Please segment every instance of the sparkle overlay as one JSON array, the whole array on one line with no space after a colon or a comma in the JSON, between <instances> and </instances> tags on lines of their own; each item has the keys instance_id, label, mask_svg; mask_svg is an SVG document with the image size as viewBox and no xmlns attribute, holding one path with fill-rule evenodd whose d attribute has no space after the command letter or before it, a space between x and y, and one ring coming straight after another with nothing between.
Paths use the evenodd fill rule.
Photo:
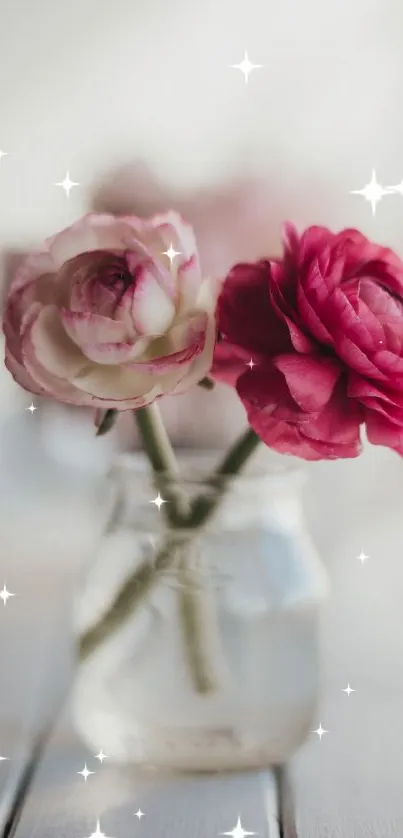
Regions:
<instances>
[{"instance_id":1,"label":"sparkle overlay","mask_svg":"<svg viewBox=\"0 0 403 838\"><path fill-rule=\"evenodd\" d=\"M108 758L106 754L103 753L102 748L96 756L95 754L95 758L99 760L101 763L102 765L103 761L103 760Z\"/></svg>"},{"instance_id":2,"label":"sparkle overlay","mask_svg":"<svg viewBox=\"0 0 403 838\"><path fill-rule=\"evenodd\" d=\"M96 773L95 772L88 770L86 763L82 771L77 772L77 774L82 775L85 781L86 783L89 775Z\"/></svg>"},{"instance_id":3,"label":"sparkle overlay","mask_svg":"<svg viewBox=\"0 0 403 838\"><path fill-rule=\"evenodd\" d=\"M370 556L366 555L362 550L357 557L357 559L363 564L369 557Z\"/></svg>"},{"instance_id":4,"label":"sparkle overlay","mask_svg":"<svg viewBox=\"0 0 403 838\"><path fill-rule=\"evenodd\" d=\"M8 591L5 584L4 585L2 591L0 591L0 597L3 601L4 606L6 606L8 598L16 596L15 595L15 594Z\"/></svg>"},{"instance_id":5,"label":"sparkle overlay","mask_svg":"<svg viewBox=\"0 0 403 838\"><path fill-rule=\"evenodd\" d=\"M157 496L155 499L154 499L150 501L150 503L154 503L157 507L159 511L161 507L164 503L167 503L167 501L162 498L159 492Z\"/></svg>"},{"instance_id":6,"label":"sparkle overlay","mask_svg":"<svg viewBox=\"0 0 403 838\"><path fill-rule=\"evenodd\" d=\"M142 817L146 816L144 815L146 814L142 812L141 809L137 809L139 810L135 813L135 815L139 820L140 821Z\"/></svg>"},{"instance_id":7,"label":"sparkle overlay","mask_svg":"<svg viewBox=\"0 0 403 838\"><path fill-rule=\"evenodd\" d=\"M255 835L257 833L244 830L242 826L240 816L238 816L237 824L232 831L220 833L221 835L232 836L232 838L244 838L247 836Z\"/></svg>"},{"instance_id":8,"label":"sparkle overlay","mask_svg":"<svg viewBox=\"0 0 403 838\"><path fill-rule=\"evenodd\" d=\"M249 76L253 70L262 68L264 65L256 65L250 62L247 51L245 50L243 61L236 65L231 65L231 68L240 70L243 74L245 79L245 84L249 83L248 82Z\"/></svg>"},{"instance_id":9,"label":"sparkle overlay","mask_svg":"<svg viewBox=\"0 0 403 838\"><path fill-rule=\"evenodd\" d=\"M26 410L31 412L31 414L35 413L33 412L38 409L32 402L31 404Z\"/></svg>"},{"instance_id":10,"label":"sparkle overlay","mask_svg":"<svg viewBox=\"0 0 403 838\"><path fill-rule=\"evenodd\" d=\"M355 689L351 688L349 684L348 683L347 688L343 689L342 691L346 693L349 698L352 692L353 694L355 691Z\"/></svg>"},{"instance_id":11,"label":"sparkle overlay","mask_svg":"<svg viewBox=\"0 0 403 838\"><path fill-rule=\"evenodd\" d=\"M371 180L366 186L359 190L351 190L349 194L355 194L363 196L371 205L373 215L375 216L377 203L378 204L384 195L390 194L390 189L385 189L377 182L375 169L373 170Z\"/></svg>"},{"instance_id":12,"label":"sparkle overlay","mask_svg":"<svg viewBox=\"0 0 403 838\"><path fill-rule=\"evenodd\" d=\"M100 822L98 819L96 826L96 831L92 833L89 837L90 838L108 838L101 830L100 826Z\"/></svg>"},{"instance_id":13,"label":"sparkle overlay","mask_svg":"<svg viewBox=\"0 0 403 838\"><path fill-rule=\"evenodd\" d=\"M392 193L398 193L403 196L403 178L402 181L397 185L388 187L388 190Z\"/></svg>"},{"instance_id":14,"label":"sparkle overlay","mask_svg":"<svg viewBox=\"0 0 403 838\"><path fill-rule=\"evenodd\" d=\"M182 255L180 251L176 251L173 247L172 241L167 251L163 252L163 255L165 255L169 258L171 267L176 256Z\"/></svg>"},{"instance_id":15,"label":"sparkle overlay","mask_svg":"<svg viewBox=\"0 0 403 838\"><path fill-rule=\"evenodd\" d=\"M249 366L251 370L252 370L256 364L255 363L252 358L251 358L249 362L247 364L248 368Z\"/></svg>"},{"instance_id":16,"label":"sparkle overlay","mask_svg":"<svg viewBox=\"0 0 403 838\"><path fill-rule=\"evenodd\" d=\"M60 182L53 184L63 189L64 190L67 197L69 197L71 189L75 186L81 185L77 182L72 181L70 178L69 172L67 170L64 180Z\"/></svg>"},{"instance_id":17,"label":"sparkle overlay","mask_svg":"<svg viewBox=\"0 0 403 838\"><path fill-rule=\"evenodd\" d=\"M0 161L3 157L8 156L9 152L1 151L0 149Z\"/></svg>"},{"instance_id":18,"label":"sparkle overlay","mask_svg":"<svg viewBox=\"0 0 403 838\"><path fill-rule=\"evenodd\" d=\"M321 740L323 735L329 732L328 730L323 729L322 725L320 722L318 729L311 731L313 733L317 734L320 740Z\"/></svg>"}]
</instances>

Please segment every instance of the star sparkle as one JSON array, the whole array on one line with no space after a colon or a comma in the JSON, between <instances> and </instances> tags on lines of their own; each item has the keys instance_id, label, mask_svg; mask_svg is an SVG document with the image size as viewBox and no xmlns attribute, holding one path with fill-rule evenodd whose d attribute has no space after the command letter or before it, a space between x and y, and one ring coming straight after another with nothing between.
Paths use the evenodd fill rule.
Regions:
<instances>
[{"instance_id":1,"label":"star sparkle","mask_svg":"<svg viewBox=\"0 0 403 838\"><path fill-rule=\"evenodd\" d=\"M89 775L96 773L95 772L88 770L86 763L82 771L77 772L77 774L82 775L85 781L86 783Z\"/></svg>"},{"instance_id":2,"label":"star sparkle","mask_svg":"<svg viewBox=\"0 0 403 838\"><path fill-rule=\"evenodd\" d=\"M394 193L398 193L403 196L403 178L402 181L398 184L394 186L387 187L390 192Z\"/></svg>"},{"instance_id":3,"label":"star sparkle","mask_svg":"<svg viewBox=\"0 0 403 838\"><path fill-rule=\"evenodd\" d=\"M221 835L232 836L232 838L244 838L247 836L255 835L257 833L244 830L242 826L240 816L238 816L238 820L236 825L232 831L220 833Z\"/></svg>"},{"instance_id":4,"label":"star sparkle","mask_svg":"<svg viewBox=\"0 0 403 838\"><path fill-rule=\"evenodd\" d=\"M102 765L103 761L103 760L108 758L106 754L103 753L102 749L100 749L99 753L96 755L95 756L101 763Z\"/></svg>"},{"instance_id":5,"label":"star sparkle","mask_svg":"<svg viewBox=\"0 0 403 838\"><path fill-rule=\"evenodd\" d=\"M72 181L70 178L69 172L67 170L64 180L53 185L60 187L64 190L67 197L69 197L71 189L75 186L81 185L77 182Z\"/></svg>"},{"instance_id":6,"label":"star sparkle","mask_svg":"<svg viewBox=\"0 0 403 838\"><path fill-rule=\"evenodd\" d=\"M8 156L9 152L7 152L0 150L0 161L3 157Z\"/></svg>"},{"instance_id":7,"label":"star sparkle","mask_svg":"<svg viewBox=\"0 0 403 838\"><path fill-rule=\"evenodd\" d=\"M248 82L249 76L253 70L258 69L263 67L263 65L256 65L250 62L247 51L246 49L244 55L243 61L236 65L231 65L231 68L240 70L243 74L245 79L245 84L249 83Z\"/></svg>"},{"instance_id":8,"label":"star sparkle","mask_svg":"<svg viewBox=\"0 0 403 838\"><path fill-rule=\"evenodd\" d=\"M155 499L154 499L150 501L150 503L154 503L158 508L159 511L161 507L164 503L167 503L167 501L162 498L159 492L157 496Z\"/></svg>"},{"instance_id":9,"label":"star sparkle","mask_svg":"<svg viewBox=\"0 0 403 838\"><path fill-rule=\"evenodd\" d=\"M3 601L4 606L6 606L8 599L15 596L15 594L8 591L5 584L4 584L3 588L0 592L0 597Z\"/></svg>"},{"instance_id":10,"label":"star sparkle","mask_svg":"<svg viewBox=\"0 0 403 838\"><path fill-rule=\"evenodd\" d=\"M355 689L351 688L349 684L348 683L347 688L343 689L342 691L346 693L349 698L350 696L350 694L355 692Z\"/></svg>"},{"instance_id":11,"label":"star sparkle","mask_svg":"<svg viewBox=\"0 0 403 838\"><path fill-rule=\"evenodd\" d=\"M167 251L163 252L163 255L166 255L169 259L171 267L176 256L182 255L180 251L176 251L173 247L172 241Z\"/></svg>"},{"instance_id":12,"label":"star sparkle","mask_svg":"<svg viewBox=\"0 0 403 838\"><path fill-rule=\"evenodd\" d=\"M356 557L357 559L357 560L361 561L362 564L370 557L367 555L361 550L360 554Z\"/></svg>"},{"instance_id":13,"label":"star sparkle","mask_svg":"<svg viewBox=\"0 0 403 838\"><path fill-rule=\"evenodd\" d=\"M100 821L98 819L96 826L96 830L88 837L91 838L107 838L107 837L103 832L101 829L100 825Z\"/></svg>"},{"instance_id":14,"label":"star sparkle","mask_svg":"<svg viewBox=\"0 0 403 838\"><path fill-rule=\"evenodd\" d=\"M146 814L142 812L141 809L137 809L139 810L135 813L135 815L139 820L140 821L142 817L146 816L144 815Z\"/></svg>"},{"instance_id":15,"label":"star sparkle","mask_svg":"<svg viewBox=\"0 0 403 838\"><path fill-rule=\"evenodd\" d=\"M313 733L317 734L320 740L321 740L323 735L329 732L322 727L321 723L320 722L318 729L311 731Z\"/></svg>"},{"instance_id":16,"label":"star sparkle","mask_svg":"<svg viewBox=\"0 0 403 838\"><path fill-rule=\"evenodd\" d=\"M375 169L373 168L372 173L371 181L359 190L351 190L349 194L355 194L363 196L371 205L373 215L375 216L377 203L387 194L390 194L390 190L384 188L377 182Z\"/></svg>"},{"instance_id":17,"label":"star sparkle","mask_svg":"<svg viewBox=\"0 0 403 838\"><path fill-rule=\"evenodd\" d=\"M31 404L26 410L31 412L31 414L35 413L33 412L38 409L32 402Z\"/></svg>"},{"instance_id":18,"label":"star sparkle","mask_svg":"<svg viewBox=\"0 0 403 838\"><path fill-rule=\"evenodd\" d=\"M252 370L256 364L255 363L252 358L251 358L249 362L246 365Z\"/></svg>"}]
</instances>

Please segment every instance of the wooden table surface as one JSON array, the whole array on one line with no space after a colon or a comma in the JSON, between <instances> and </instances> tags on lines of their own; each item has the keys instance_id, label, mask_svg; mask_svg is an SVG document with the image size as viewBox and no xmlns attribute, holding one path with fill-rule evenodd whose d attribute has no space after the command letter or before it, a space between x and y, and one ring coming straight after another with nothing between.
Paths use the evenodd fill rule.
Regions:
<instances>
[{"instance_id":1,"label":"wooden table surface","mask_svg":"<svg viewBox=\"0 0 403 838\"><path fill-rule=\"evenodd\" d=\"M389 473L387 503L383 501L386 486L378 478L378 460L370 460L360 508L352 505L353 484L346 485L344 471L334 467L330 484L326 467L316 470L307 512L319 548L326 559L332 581L332 596L323 615L322 632L323 693L316 725L329 731L320 740L314 732L286 769L274 775L269 772L182 778L164 777L114 768L86 751L71 729L65 700L72 674L72 653L69 630L70 599L78 580L79 563L69 565L65 556L76 549L69 537L72 519L58 527L57 542L46 534L35 542L36 560L29 556L29 538L18 557L11 548L5 517L1 547L0 589L4 580L15 595L4 608L0 602L0 755L9 758L0 762L0 835L21 838L87 838L96 832L97 822L107 838L169 838L207 838L233 830L240 814L243 828L263 838L386 838L401 838L403 831L403 563L400 558L403 529L402 502L403 491L400 467ZM57 707L56 719L42 749L35 749L36 734ZM78 492L69 513L78 521L84 502ZM86 782L78 773L86 764L94 773ZM48 485L48 504L55 503L55 486ZM355 558L362 548L370 557L363 564ZM139 808L146 814L140 821L134 814ZM322 489L325 476L329 487L325 498ZM349 696L343 691L349 684L355 691ZM34 486L28 502L34 504ZM92 514L88 505L85 520Z\"/></svg>"}]
</instances>

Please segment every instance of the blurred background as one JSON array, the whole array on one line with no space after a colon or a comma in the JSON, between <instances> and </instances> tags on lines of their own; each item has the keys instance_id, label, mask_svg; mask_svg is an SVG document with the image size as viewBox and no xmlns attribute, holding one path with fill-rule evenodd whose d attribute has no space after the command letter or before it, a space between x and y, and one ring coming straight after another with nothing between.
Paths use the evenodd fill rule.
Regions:
<instances>
[{"instance_id":1,"label":"blurred background","mask_svg":"<svg viewBox=\"0 0 403 838\"><path fill-rule=\"evenodd\" d=\"M283 0L218 0L170 0L82 0L68 4L45 0L0 0L0 150L0 209L1 278L3 290L22 254L91 209L143 213L178 207L195 225L205 272L222 273L234 260L275 254L279 250L281 221L290 219L300 228L316 222L337 229L352 226L403 254L403 193L384 196L373 216L369 202L349 192L366 186L375 168L378 182L386 187L403 182L403 55L401 49L403 10L400 0ZM21 591L30 571L46 580L50 590L74 568L79 569L90 553L101 524L103 477L114 452L137 446L132 420L125 415L109 437L94 439L92 414L34 399L35 411L29 411L32 398L17 387L0 364L0 584ZM326 564L333 569L344 555L357 574L356 556L362 551L386 568L384 587L376 592L385 602L401 584L399 549L402 535L403 465L399 457L388 451L368 447L358 461L321 463L308 466L310 488L306 498L308 520ZM244 424L243 410L231 392L218 387L213 394L201 391L165 400L163 408L175 444L220 447ZM250 62L263 66L251 73L247 85L241 71L231 67L243 60L246 49ZM373 579L367 574L360 590L374 603ZM68 197L59 185L67 173L76 184Z\"/></svg>"},{"instance_id":2,"label":"blurred background","mask_svg":"<svg viewBox=\"0 0 403 838\"><path fill-rule=\"evenodd\" d=\"M381 198L374 215L364 196L349 194L369 183L373 169L382 187L403 184L403 3L399 0L153 0L0 0L0 151L0 209L0 300L22 255L91 209L145 214L175 206L194 223L205 271L221 275L233 261L279 253L281 224L287 218L301 229L316 222L333 228L356 227L375 241L392 247L403 257L403 188ZM384 834L380 825L401 816L403 655L402 607L403 585L403 462L394 452L366 445L359 459L309 464L305 502L307 519L333 587L324 620L322 661L327 695L321 723L330 733L320 742L312 735L306 756L316 754L309 768L302 764L299 793L325 825L345 812L343 835L352 834L353 817L372 819L364 834ZM21 730L65 683L68 633L62 650L58 629L71 623L71 596L94 553L105 512L105 475L113 454L138 446L131 416L124 415L110 436L95 439L92 413L35 399L18 388L0 362L0 585L16 595L0 608L0 753L11 756ZM232 392L218 386L212 394L201 390L163 401L162 408L175 445L222 448L245 423L243 409ZM230 66L242 62L246 49L251 62L262 66L251 73L247 85L241 71ZM75 183L68 197L58 185L68 175ZM348 683L357 691L350 699L341 693ZM368 558L363 564L356 557L363 551ZM1 762L3 774L11 763Z\"/></svg>"}]
</instances>

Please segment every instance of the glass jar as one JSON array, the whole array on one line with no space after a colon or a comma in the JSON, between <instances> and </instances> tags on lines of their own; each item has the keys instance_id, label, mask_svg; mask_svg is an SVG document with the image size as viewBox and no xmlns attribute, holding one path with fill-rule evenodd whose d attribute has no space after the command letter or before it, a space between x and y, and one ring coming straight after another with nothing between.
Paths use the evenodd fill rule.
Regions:
<instances>
[{"instance_id":1,"label":"glass jar","mask_svg":"<svg viewBox=\"0 0 403 838\"><path fill-rule=\"evenodd\" d=\"M318 612L327 590L327 577L306 530L301 501L304 474L293 467L233 478L224 490L200 475L211 472L207 458L188 458L175 481L155 488L144 458L128 454L120 458L112 470L114 501L111 519L76 605L75 629L82 648L72 703L76 729L94 754L101 748L111 761L182 771L208 771L260 768L283 762L304 740L313 723L318 695ZM166 512L170 502L159 503L174 492L187 512L200 494L212 509L201 527L177 527Z\"/></svg>"}]
</instances>

